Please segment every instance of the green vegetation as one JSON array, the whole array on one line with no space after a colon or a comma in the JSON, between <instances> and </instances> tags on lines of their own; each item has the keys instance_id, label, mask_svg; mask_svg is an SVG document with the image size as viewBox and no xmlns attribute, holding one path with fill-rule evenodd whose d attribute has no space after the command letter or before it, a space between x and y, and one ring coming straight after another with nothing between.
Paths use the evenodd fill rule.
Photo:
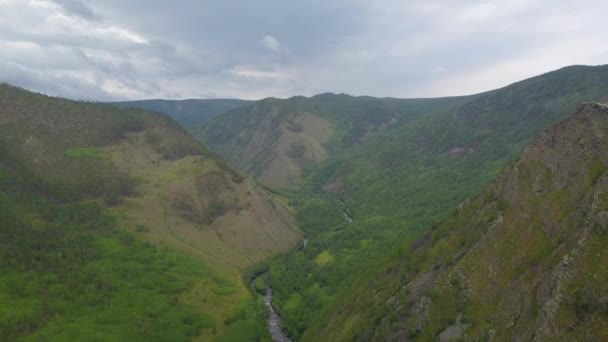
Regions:
<instances>
[{"instance_id":1,"label":"green vegetation","mask_svg":"<svg viewBox=\"0 0 608 342\"><path fill-rule=\"evenodd\" d=\"M324 94L310 98L297 97L286 100L268 99L229 112L207 123L203 131L203 140L242 170L255 175L265 168L264 155L254 154L261 159L242 166L238 148L253 142L262 144L266 153L292 145L280 146L280 126L304 113L312 113L333 123L335 127L332 138L322 146L329 156L326 161L306 165L298 190L277 190L290 198L290 203L297 211L298 222L308 241L307 247L271 261L270 274L275 296L274 302L285 323L285 328L294 339L315 339L334 313L336 306L358 291L357 287L378 277L378 270L389 272L390 258L406 258L407 245L427 230L450 217L456 207L466 199L478 194L518 157L524 148L537 134L562 119L582 102L602 99L608 91L608 68L575 66L543 75L497 90L469 97L421 100L355 98L345 95ZM530 259L542 259L552 250L539 239L539 253ZM339 207L344 206L355 220L348 225ZM371 306L364 311L382 317L383 313ZM316 260L327 260L330 254L333 261L320 268ZM602 170L596 167L589 175L599 177ZM468 239L459 239L454 245L467 244ZM509 207L502 200L497 205L504 210ZM352 322L341 322L353 329Z\"/></svg>"},{"instance_id":2,"label":"green vegetation","mask_svg":"<svg viewBox=\"0 0 608 342\"><path fill-rule=\"evenodd\" d=\"M279 248L286 248L299 232L290 230L287 210L191 137L167 116L101 104L77 102L45 96L2 84L0 90L0 269L0 340L146 340L161 341L190 340L269 340L265 322L266 310L262 300L256 300L240 280L239 269ZM245 225L231 226L245 198L266 215L283 210L285 214L275 224L289 231L273 239L272 234L256 234L262 225L252 219ZM185 195L197 199L209 224L224 216L230 217L227 224L203 228L187 222L186 218L171 209L171 200ZM241 232L249 233L247 242L261 247L246 250L238 244Z\"/></svg>"},{"instance_id":3,"label":"green vegetation","mask_svg":"<svg viewBox=\"0 0 608 342\"><path fill-rule=\"evenodd\" d=\"M79 148L75 149L70 149L65 151L64 154L65 156L75 158L97 157L103 156L102 155L102 151L96 148Z\"/></svg>"},{"instance_id":4,"label":"green vegetation","mask_svg":"<svg viewBox=\"0 0 608 342\"><path fill-rule=\"evenodd\" d=\"M334 257L333 256L329 250L325 250L317 255L315 258L315 262L318 266L322 267L334 261Z\"/></svg>"},{"instance_id":5,"label":"green vegetation","mask_svg":"<svg viewBox=\"0 0 608 342\"><path fill-rule=\"evenodd\" d=\"M221 303L223 297L234 293L238 290L234 283L201 264L163 247L154 246L121 229L114 218L98 205L74 203L59 204L39 196L31 184L10 173L0 171L0 238L3 242L0 251L0 264L5 271L0 276L0 340L12 340L26 338L30 340L113 340L117 339L186 341L203 333L213 337L223 325L223 333L217 336L219 341L234 341L233 337L256 340L267 338L264 322L265 316L264 304L249 300L242 301L236 312L224 322L218 322L211 309L183 295L193 290L193 284L203 282L213 295L208 300Z\"/></svg>"},{"instance_id":6,"label":"green vegetation","mask_svg":"<svg viewBox=\"0 0 608 342\"><path fill-rule=\"evenodd\" d=\"M259 277L255 279L254 284L254 288L259 294L264 295L266 292L267 285L265 280L263 277Z\"/></svg>"},{"instance_id":7,"label":"green vegetation","mask_svg":"<svg viewBox=\"0 0 608 342\"><path fill-rule=\"evenodd\" d=\"M454 216L425 234L414 243L404 245L400 253L375 279L349 295L335 312L330 323L318 328L310 338L322 336L331 340L380 340L387 336L398 339L415 338L432 341L461 315L467 340L489 339L488 331L492 330L494 338L504 340L519 338L604 340L608 334L605 324L608 312L602 299L608 291L605 281L608 271L600 266L605 263L606 254L600 251L606 246L605 196L608 186L607 178L601 175L591 183L579 181L587 176L589 164L605 163L606 142L598 143L597 134L608 128L607 109L587 104L572 117L552 128L527 149L522 157L479 196L460 207ZM594 135L593 125L601 127Z\"/></svg>"},{"instance_id":8,"label":"green vegetation","mask_svg":"<svg viewBox=\"0 0 608 342\"><path fill-rule=\"evenodd\" d=\"M558 124L527 149L521 162L513 163L533 137L560 120L583 101L599 100L608 93L608 67L570 67L482 94L457 98L400 100L325 94L311 98L267 99L231 111L208 122L198 133L218 152L247 172L289 187L272 190L288 199L308 243L250 269L245 267L287 246L301 236L297 229L280 231L249 229L262 212L266 217L255 224L266 227L271 221L283 228L291 225L288 211L283 205L204 148L166 116L99 104L86 104L34 94L4 85L0 85L0 262L6 271L0 274L0 339L56 339L243 340L268 340L265 307L257 294L266 286L258 278L249 290L238 280L238 271L250 276L267 270L274 292L273 303L283 320L285 330L296 340L366 340L418 338L430 341L454 325L476 339L489 339L488 330L505 339L527 339L532 332L524 322L566 327L565 340L579 335L589 339L605 336L606 307L603 299L608 275L591 260L602 260L605 247L606 156L603 135L608 126L592 105L572 124ZM565 261L581 272L558 278ZM548 302L556 298L564 298L550 316ZM563 280L561 296L555 296L554 282ZM496 178L509 164L508 173Z\"/></svg>"},{"instance_id":9,"label":"green vegetation","mask_svg":"<svg viewBox=\"0 0 608 342\"><path fill-rule=\"evenodd\" d=\"M13 340L23 337L33 340L140 339L163 340L188 340L205 329L212 329L215 323L210 316L178 299L179 294L187 290L194 279L211 277L210 271L199 264L165 249L152 246L119 229L114 218L97 205L76 203L58 204L38 196L29 184L13 174L0 170L0 220L3 228L0 232L2 243L0 250L0 262L4 271L0 277L0 340Z\"/></svg>"},{"instance_id":10,"label":"green vegetation","mask_svg":"<svg viewBox=\"0 0 608 342\"><path fill-rule=\"evenodd\" d=\"M362 143L371 137L399 126L404 125L423 115L447 108L461 101L465 98L427 99L404 100L400 99L380 99L369 97L354 97L346 95L323 94L308 98L298 96L283 100L268 98L230 111L205 123L199 132L192 133L213 150L219 153L238 169L255 177L269 185L283 187L293 187L300 184L301 177L305 169L326 159L327 155L339 156L354 145Z\"/></svg>"},{"instance_id":11,"label":"green vegetation","mask_svg":"<svg viewBox=\"0 0 608 342\"><path fill-rule=\"evenodd\" d=\"M66 200L93 198L107 198L109 203L116 203L120 197L132 195L136 184L135 180L120 171L104 153L101 148L117 142L128 135L146 130L151 130L162 135L163 141L158 144L157 149L162 150L165 158L174 159L187 155L211 155L198 143L184 132L179 126L164 115L147 113L140 110L122 110L109 105L76 102L32 93L2 83L0 87L0 115L3 119L0 124L2 135L0 151L2 159L10 162L9 166L20 174L29 176L38 186L59 199Z\"/></svg>"},{"instance_id":12,"label":"green vegetation","mask_svg":"<svg viewBox=\"0 0 608 342\"><path fill-rule=\"evenodd\" d=\"M597 159L592 162L589 172L590 183L593 185L608 169L608 166L598 159Z\"/></svg>"},{"instance_id":13,"label":"green vegetation","mask_svg":"<svg viewBox=\"0 0 608 342\"><path fill-rule=\"evenodd\" d=\"M241 303L236 314L230 317L225 320L226 327L224 333L220 336L214 338L215 342L251 341L270 342L271 340L269 332L267 328L267 313L266 308L261 299L261 297L256 300L249 300Z\"/></svg>"}]
</instances>

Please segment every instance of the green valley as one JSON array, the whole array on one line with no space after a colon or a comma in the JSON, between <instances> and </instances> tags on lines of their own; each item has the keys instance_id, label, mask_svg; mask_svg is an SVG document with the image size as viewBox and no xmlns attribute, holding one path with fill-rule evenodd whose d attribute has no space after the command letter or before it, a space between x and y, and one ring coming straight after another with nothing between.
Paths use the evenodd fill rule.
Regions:
<instances>
[{"instance_id":1,"label":"green valley","mask_svg":"<svg viewBox=\"0 0 608 342\"><path fill-rule=\"evenodd\" d=\"M326 1L168 1L0 0L0 342L43 341L147 342L200 341L207 342L494 341L608 341L608 63L608 36L605 27L608 1L587 0L527 1L448 0Z\"/></svg>"},{"instance_id":2,"label":"green valley","mask_svg":"<svg viewBox=\"0 0 608 342\"><path fill-rule=\"evenodd\" d=\"M298 222L308 241L306 248L275 259L269 263L271 280L275 291L274 302L292 338L307 340L333 316L334 308L362 283L374 278L376 269L402 250L400 241L411 241L428 229L446 219L463 200L476 195L511 163L537 134L565 117L583 102L605 99L608 93L608 67L573 66L517 83L501 89L467 97L421 100L363 99L327 94L312 98L270 99L231 111L205 124L203 131L209 132L203 141L242 170L256 176L290 199L290 203L297 211ZM314 142L326 152L326 158L301 164L301 179L296 182L272 181L272 162L278 157L276 151L289 151L284 136L292 134L286 127L296 119L311 113L326 120L333 129L332 138ZM351 225L343 217L342 206L355 220ZM258 146L262 153L247 149ZM315 148L312 143L302 150ZM367 108L357 101L369 103Z\"/></svg>"},{"instance_id":3,"label":"green valley","mask_svg":"<svg viewBox=\"0 0 608 342\"><path fill-rule=\"evenodd\" d=\"M280 317L282 328L293 340L384 340L476 338L504 337L529 339L533 336L572 336L588 326L590 339L603 336L603 287L583 279L604 276L598 268L584 273L562 273L564 258L585 270L601 248L601 181L608 164L603 158L604 106L587 104L568 120L561 122L583 103L608 99L608 67L572 66L529 79L496 90L469 96L429 99L374 98L332 94L234 103L204 122L182 120L182 127L164 114L106 104L77 102L33 93L7 85L0 86L1 219L3 227L2 262L7 270L0 282L0 334L5 339L119 339L243 341L271 339L262 295L267 282L273 288L272 305ZM567 163L577 150L585 158ZM580 220L592 214L598 217L593 224ZM521 304L513 309L497 297ZM575 247L591 237L597 244ZM585 179L574 188L569 179ZM566 332L555 327L564 325L572 327ZM478 270L490 268L490 277ZM210 146L212 153L193 137Z\"/></svg>"}]
</instances>

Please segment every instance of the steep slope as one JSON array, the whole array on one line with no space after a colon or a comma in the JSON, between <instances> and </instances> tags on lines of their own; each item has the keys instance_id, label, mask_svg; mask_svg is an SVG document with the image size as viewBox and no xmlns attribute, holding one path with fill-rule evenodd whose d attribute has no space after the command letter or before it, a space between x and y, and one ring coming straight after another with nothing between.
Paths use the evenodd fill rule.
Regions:
<instances>
[{"instance_id":1,"label":"steep slope","mask_svg":"<svg viewBox=\"0 0 608 342\"><path fill-rule=\"evenodd\" d=\"M566 120L552 127L527 148L519 161L510 167L478 197L460 206L452 218L434 228L402 252L398 260L369 285L355 293L330 319L326 327L308 335L312 339L321 336L328 340L400 340L419 339L426 340L460 338L467 340L604 340L608 337L608 277L607 260L608 167L608 105L586 104Z\"/></svg>"},{"instance_id":2,"label":"steep slope","mask_svg":"<svg viewBox=\"0 0 608 342\"><path fill-rule=\"evenodd\" d=\"M328 155L321 145L329 141L334 129L333 124L326 119L307 113L292 113L280 107L281 101L272 99L266 99L252 106L226 113L226 117L209 124L205 129L205 136L212 136L205 140L213 143L213 147L222 144L222 151L231 151L224 154L230 156L230 160L236 167L248 172L267 184L284 186L297 182L301 174L301 167L308 162L317 162L325 160ZM236 124L240 128L231 128L232 123ZM245 128L240 130L241 125Z\"/></svg>"},{"instance_id":3,"label":"steep slope","mask_svg":"<svg viewBox=\"0 0 608 342\"><path fill-rule=\"evenodd\" d=\"M318 190L323 187L338 192L344 199L355 216L359 210L380 215L401 209L412 199L428 197L429 189L437 189L445 194L445 199L463 200L456 193L465 192L469 196L481 190L484 185L495 177L508 162L518 157L524 147L535 136L573 111L584 101L594 101L606 98L608 91L608 66L591 67L583 66L574 66L565 68L513 84L504 88L481 94L467 99L465 103L444 111L426 113L421 118L369 139L366 143L335 158L321 167L311 180ZM414 204L413 210L432 211L434 198L424 202ZM412 212L401 211L406 218Z\"/></svg>"},{"instance_id":4,"label":"steep slope","mask_svg":"<svg viewBox=\"0 0 608 342\"><path fill-rule=\"evenodd\" d=\"M270 276L272 280L276 307L284 319L286 330L297 340L311 327L322 322L323 318L318 312L331 309L335 301L369 278L390 252L403 240L410 240L435 224L448 218L453 209L466 199L476 195L519 155L526 144L537 134L578 106L583 101L605 99L608 94L608 66L596 67L570 67L517 83L502 89L459 100L464 102L439 111L423 113L402 125L397 124L339 153L331 154L328 160L310 171L304 181L304 190L286 193L290 195L301 227L309 241L306 250L292 252L271 266ZM342 216L341 208L346 210L354 220L350 225Z\"/></svg>"},{"instance_id":5,"label":"steep slope","mask_svg":"<svg viewBox=\"0 0 608 342\"><path fill-rule=\"evenodd\" d=\"M168 118L138 110L122 111L107 105L77 103L62 99L48 98L2 85L0 127L3 137L3 145L9 155L13 155L23 172L33 173L44 184L55 188L66 197L105 197L106 203L140 216L163 213L164 220L152 220L154 228L166 230L178 221L203 234L210 230L220 237L212 245L225 245L224 249L240 254L240 261L232 264L240 267L294 244L298 237L286 207L233 170L203 147ZM146 207L140 203L136 205L131 201L153 201L157 207ZM239 235L243 240L237 241L227 235ZM164 212L158 208L161 204L167 207ZM150 186L159 187L158 191L151 191ZM120 201L121 196L129 196L125 201ZM133 225L146 223L135 220ZM252 248L258 244L261 249Z\"/></svg>"},{"instance_id":6,"label":"steep slope","mask_svg":"<svg viewBox=\"0 0 608 342\"><path fill-rule=\"evenodd\" d=\"M130 134L118 143L105 150L120 171L141 180L137 195L126 199L115 209L133 229L143 230L141 234L154 241L167 243L173 247L200 258L207 264L224 269L228 267L238 271L279 251L285 251L299 240L300 234L295 226L289 210L285 204L262 189L250 179L237 174L216 160L197 156L186 156L177 160L165 160L158 151L155 143L150 146L149 141L163 140L162 135L154 135L153 131Z\"/></svg>"},{"instance_id":7,"label":"steep slope","mask_svg":"<svg viewBox=\"0 0 608 342\"><path fill-rule=\"evenodd\" d=\"M356 97L346 95L322 94L311 98L295 97L284 100L271 98L262 100L250 105L233 110L204 124L200 133L194 133L209 147L223 156L240 170L251 175L272 186L287 187L298 185L306 168L327 160L329 155L334 155L361 143L370 137L395 126L407 123L423 113L435 111L460 102L463 98L448 98L431 101L422 99L404 100L386 98Z\"/></svg>"},{"instance_id":8,"label":"steep slope","mask_svg":"<svg viewBox=\"0 0 608 342\"><path fill-rule=\"evenodd\" d=\"M114 303L115 310L128 310L128 297L118 285L144 292L151 303L162 298L185 304L198 317L188 324L185 338L198 335L201 329L203 339L233 329L259 334L255 305L239 275L246 266L295 245L301 236L283 200L262 190L250 179L239 174L197 142L168 117L133 109L125 110L108 105L77 102L35 94L4 84L0 84L0 168L2 179L9 187L1 189L9 210L3 213L1 254L3 264L10 265L7 283L28 279L37 290L21 293L22 302L13 302L12 287L0 286L0 335L10 339L35 332L41 339L57 337L61 330L77 339L90 339L94 330L102 328L89 311L59 309L66 298L60 295L55 304L65 321L50 323L53 312L44 307L34 311L12 312L9 307L39 300L45 286L62 286L73 289L70 279L76 275L78 287L84 280L83 273L97 262L81 249L91 248L91 253L104 256L99 266L112 278L112 268L129 279L132 274L118 264L131 253L142 257L135 262L134 269L146 269L150 276L128 286L129 280L108 279L95 286L109 286L102 309L112 311L112 297L125 295ZM81 251L67 262L67 273L57 275L52 266L41 282L24 276L45 263L40 261L23 268L24 261L10 262L14 250L25 254L46 251L33 259L40 260L57 250L53 244L59 244L59 257L73 255L61 249ZM150 338L136 321L138 315L125 314L115 317L115 327L108 330L106 338ZM179 315L158 321L159 313L151 313L149 324L179 325ZM145 264L146 247L161 246L165 252L150 255L150 265ZM69 322L79 313L83 315L81 324L70 326ZM52 215L54 210L68 213L58 217ZM77 332L85 325L91 330ZM23 318L28 323L15 323Z\"/></svg>"},{"instance_id":9,"label":"steep slope","mask_svg":"<svg viewBox=\"0 0 608 342\"><path fill-rule=\"evenodd\" d=\"M200 284L209 289L222 289L214 279L219 275L199 263L167 250L144 243L119 227L115 219L96 203L58 203L41 195L37 186L20 174L8 171L1 167L0 174L0 283L0 339L4 341L31 340L174 340L187 341L205 331L212 331L216 325L216 305L197 306L194 301L181 300L192 284ZM222 299L210 294L209 299Z\"/></svg>"},{"instance_id":10,"label":"steep slope","mask_svg":"<svg viewBox=\"0 0 608 342\"><path fill-rule=\"evenodd\" d=\"M113 104L123 108L139 108L144 110L167 114L190 132L196 132L203 123L213 118L230 110L249 104L251 101L236 99L199 99L177 100L170 100L153 99L149 100L114 102Z\"/></svg>"}]
</instances>

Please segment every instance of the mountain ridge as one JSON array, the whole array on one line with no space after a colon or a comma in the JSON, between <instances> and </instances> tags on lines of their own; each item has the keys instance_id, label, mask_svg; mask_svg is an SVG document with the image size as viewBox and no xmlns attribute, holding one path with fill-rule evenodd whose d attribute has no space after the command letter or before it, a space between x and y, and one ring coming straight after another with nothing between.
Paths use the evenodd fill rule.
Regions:
<instances>
[{"instance_id":1,"label":"mountain ridge","mask_svg":"<svg viewBox=\"0 0 608 342\"><path fill-rule=\"evenodd\" d=\"M116 102L109 103L124 108L139 108L145 110L163 113L170 116L190 132L196 132L201 124L227 111L250 103L252 101L237 99L185 99L181 100L151 99Z\"/></svg>"},{"instance_id":2,"label":"mountain ridge","mask_svg":"<svg viewBox=\"0 0 608 342\"><path fill-rule=\"evenodd\" d=\"M228 159L237 169L254 176L270 186L297 187L307 167L313 167L326 159L325 155L331 155L358 144L372 135L391 127L400 121L408 122L424 112L428 106L441 107L449 106L451 101L459 101L460 98L439 99L436 103L425 99L404 100L400 99L381 99L364 96L357 97L341 94L336 95L322 94L310 97L297 96L286 99L267 98L246 106L232 110L204 124L199 132L194 134L213 150ZM288 164L290 171L285 175L272 172L278 164ZM328 133L315 137L315 130L322 130ZM322 156L305 158L306 154ZM301 120L313 121L302 125ZM368 115L372 111L376 115Z\"/></svg>"}]
</instances>

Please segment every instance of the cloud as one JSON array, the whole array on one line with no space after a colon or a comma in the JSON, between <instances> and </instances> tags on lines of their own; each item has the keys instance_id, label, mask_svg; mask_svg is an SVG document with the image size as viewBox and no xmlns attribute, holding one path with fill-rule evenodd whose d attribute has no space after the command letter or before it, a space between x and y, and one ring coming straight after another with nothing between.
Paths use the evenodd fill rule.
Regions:
<instances>
[{"instance_id":1,"label":"cloud","mask_svg":"<svg viewBox=\"0 0 608 342\"><path fill-rule=\"evenodd\" d=\"M290 78L287 73L276 70L263 70L257 69L253 67L244 65L240 65L228 70L228 73L235 76L239 78L244 78L258 80L289 80Z\"/></svg>"},{"instance_id":2,"label":"cloud","mask_svg":"<svg viewBox=\"0 0 608 342\"><path fill-rule=\"evenodd\" d=\"M274 37L270 35L266 35L261 41L262 46L263 46L269 50L275 52L279 52L281 49L281 45L278 40Z\"/></svg>"},{"instance_id":3,"label":"cloud","mask_svg":"<svg viewBox=\"0 0 608 342\"><path fill-rule=\"evenodd\" d=\"M76 98L107 100L146 98L237 97L252 99L269 96L311 95L329 91L365 95L405 97L456 95L483 91L570 64L603 64L608 62L608 37L605 33L604 13L608 13L608 2L597 0L485 0L424 0L375 2L352 0L286 2L282 0L204 2L192 0L158 1L136 0L0 0L0 80L50 94Z\"/></svg>"},{"instance_id":4,"label":"cloud","mask_svg":"<svg viewBox=\"0 0 608 342\"><path fill-rule=\"evenodd\" d=\"M52 1L61 6L65 13L87 20L98 21L102 19L90 8L85 5L81 2L77 0L54 0Z\"/></svg>"}]
</instances>

